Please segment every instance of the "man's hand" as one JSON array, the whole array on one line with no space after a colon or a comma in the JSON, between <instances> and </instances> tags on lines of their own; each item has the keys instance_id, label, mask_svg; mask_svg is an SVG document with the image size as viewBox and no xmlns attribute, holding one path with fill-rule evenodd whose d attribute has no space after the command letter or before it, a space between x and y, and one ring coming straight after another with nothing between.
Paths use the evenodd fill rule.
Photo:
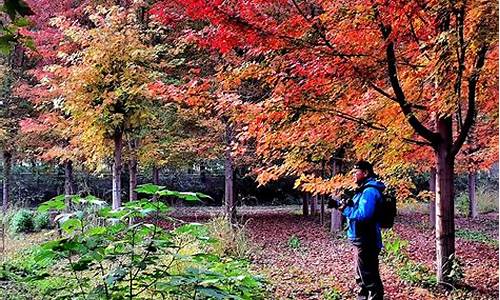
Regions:
<instances>
[{"instance_id":1,"label":"man's hand","mask_svg":"<svg viewBox=\"0 0 500 300\"><path fill-rule=\"evenodd\" d=\"M341 212L343 212L346 207L353 206L353 202L352 199L345 200L341 199L339 200L335 200L334 199L332 208L338 209Z\"/></svg>"},{"instance_id":2,"label":"man's hand","mask_svg":"<svg viewBox=\"0 0 500 300\"><path fill-rule=\"evenodd\" d=\"M341 204L339 200L335 198L330 198L327 204L327 207L330 208L338 209L340 205Z\"/></svg>"},{"instance_id":3,"label":"man's hand","mask_svg":"<svg viewBox=\"0 0 500 300\"><path fill-rule=\"evenodd\" d=\"M328 202L327 207L337 209L342 212L347 206L353 206L353 203L351 199L345 200L341 199L331 198Z\"/></svg>"}]
</instances>

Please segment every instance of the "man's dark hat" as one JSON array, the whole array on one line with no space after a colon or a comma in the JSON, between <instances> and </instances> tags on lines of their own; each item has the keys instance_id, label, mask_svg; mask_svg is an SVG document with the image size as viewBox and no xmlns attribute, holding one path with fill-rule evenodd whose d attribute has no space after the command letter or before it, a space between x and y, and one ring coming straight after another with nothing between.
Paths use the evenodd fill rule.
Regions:
<instances>
[{"instance_id":1,"label":"man's dark hat","mask_svg":"<svg viewBox=\"0 0 500 300\"><path fill-rule=\"evenodd\" d=\"M366 171L370 174L373 174L373 168L372 164L367 161L363 160L361 160L357 162L356 163L354 166L354 169L358 169L361 170Z\"/></svg>"}]
</instances>

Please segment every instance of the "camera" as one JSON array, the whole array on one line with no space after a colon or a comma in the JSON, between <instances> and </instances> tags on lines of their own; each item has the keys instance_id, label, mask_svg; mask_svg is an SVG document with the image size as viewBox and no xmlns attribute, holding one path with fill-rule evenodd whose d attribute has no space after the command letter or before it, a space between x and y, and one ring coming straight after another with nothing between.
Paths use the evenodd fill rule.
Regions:
<instances>
[{"instance_id":1,"label":"camera","mask_svg":"<svg viewBox=\"0 0 500 300\"><path fill-rule=\"evenodd\" d=\"M338 209L340 207L353 206L353 204L352 199L340 198L331 198L328 202L327 207L330 208Z\"/></svg>"}]
</instances>

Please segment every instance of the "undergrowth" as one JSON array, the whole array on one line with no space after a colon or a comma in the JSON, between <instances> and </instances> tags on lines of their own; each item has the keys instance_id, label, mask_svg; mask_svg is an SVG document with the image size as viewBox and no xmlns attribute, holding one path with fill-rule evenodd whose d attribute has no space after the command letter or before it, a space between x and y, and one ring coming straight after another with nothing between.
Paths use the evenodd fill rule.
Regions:
<instances>
[{"instance_id":1,"label":"undergrowth","mask_svg":"<svg viewBox=\"0 0 500 300\"><path fill-rule=\"evenodd\" d=\"M406 252L408 242L398 237L391 229L383 232L384 247L383 256L384 261L395 269L397 274L403 282L413 285L420 286L426 288L435 287L437 284L436 276L424 265L411 260Z\"/></svg>"},{"instance_id":2,"label":"undergrowth","mask_svg":"<svg viewBox=\"0 0 500 300\"><path fill-rule=\"evenodd\" d=\"M208 226L196 223L188 223L169 231L147 222L150 215L167 212L168 207L158 200L161 196L174 196L189 201L198 201L202 194L170 191L150 184L138 187L138 192L152 196L152 201L145 199L125 203L121 209L113 210L103 201L91 196L83 198L76 196L72 199L81 210L65 213L65 196L59 196L39 206L40 211L57 211L61 212L56 218L60 225L62 236L23 252L19 256L0 265L0 295L8 295L12 299L175 299L265 299L262 278L251 273L249 261L242 258L245 253L239 235L232 234L230 239L234 242L231 247L217 239L230 234L225 225Z\"/></svg>"},{"instance_id":3,"label":"undergrowth","mask_svg":"<svg viewBox=\"0 0 500 300\"><path fill-rule=\"evenodd\" d=\"M498 240L491 238L487 235L481 232L477 231L470 230L464 229L458 229L456 232L456 236L460 238L462 238L466 240L488 244L498 248Z\"/></svg>"}]
</instances>

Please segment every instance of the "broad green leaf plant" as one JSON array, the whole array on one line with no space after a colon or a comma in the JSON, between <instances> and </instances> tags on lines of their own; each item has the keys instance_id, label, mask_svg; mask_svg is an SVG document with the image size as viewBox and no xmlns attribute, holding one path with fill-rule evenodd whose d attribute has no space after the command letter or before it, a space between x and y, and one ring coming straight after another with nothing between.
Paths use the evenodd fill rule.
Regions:
<instances>
[{"instance_id":1,"label":"broad green leaf plant","mask_svg":"<svg viewBox=\"0 0 500 300\"><path fill-rule=\"evenodd\" d=\"M64 213L67 204L63 196L59 196L39 206L38 211L61 212L55 219L61 231L61 238L42 244L42 250L37 253L36 260L43 261L49 258L57 258L60 262L48 272L51 277L65 278L63 286L58 286L57 297L61 299L255 299L262 298L262 280L248 272L248 261L218 256L210 252L210 245L215 242L204 225L196 223L183 223L175 229L168 231L151 222L161 216L177 222L164 214L169 211L169 207L161 201L162 196L176 197L189 201L199 201L210 196L199 193L180 192L168 190L164 187L151 184L140 185L136 190L141 195L146 195L143 199L126 203L120 209L112 210L107 203L93 196L81 197L76 195L71 198L74 211Z\"/></svg>"}]
</instances>

